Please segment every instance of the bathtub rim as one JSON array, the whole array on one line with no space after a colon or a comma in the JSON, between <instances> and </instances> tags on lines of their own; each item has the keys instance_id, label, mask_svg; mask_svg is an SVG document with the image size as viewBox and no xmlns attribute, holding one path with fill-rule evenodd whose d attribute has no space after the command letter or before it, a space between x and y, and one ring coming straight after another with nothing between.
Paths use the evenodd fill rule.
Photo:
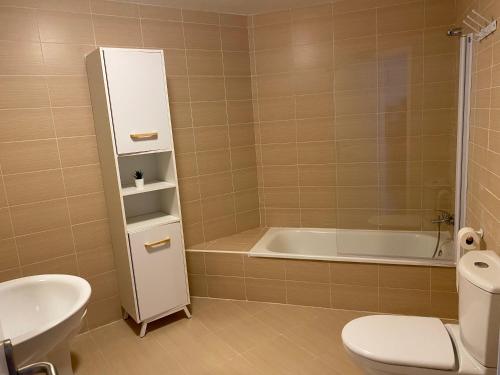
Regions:
<instances>
[{"instance_id":1,"label":"bathtub rim","mask_svg":"<svg viewBox=\"0 0 500 375\"><path fill-rule=\"evenodd\" d=\"M280 230L308 231L335 232L338 228L313 228L291 227L268 227L268 228L268 229L249 251L243 253L253 258L270 258L300 260L323 261L358 263L386 264L403 265L428 266L451 268L456 267L456 262L454 259L450 260L435 260L423 258L397 257L389 257L337 255L331 256L288 253L276 252L268 250L257 249L264 237L270 233ZM367 230L371 232L376 230ZM218 250L209 250L213 252ZM402 231L405 232L413 232L411 231ZM423 232L431 232L429 231L420 231Z\"/></svg>"}]
</instances>

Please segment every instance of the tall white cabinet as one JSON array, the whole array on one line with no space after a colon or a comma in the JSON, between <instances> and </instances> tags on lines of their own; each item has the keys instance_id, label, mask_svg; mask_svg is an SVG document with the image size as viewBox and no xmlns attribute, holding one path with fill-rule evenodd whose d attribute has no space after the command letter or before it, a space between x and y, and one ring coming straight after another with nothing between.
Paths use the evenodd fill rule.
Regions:
<instances>
[{"instance_id":1,"label":"tall white cabinet","mask_svg":"<svg viewBox=\"0 0 500 375\"><path fill-rule=\"evenodd\" d=\"M186 306L190 303L175 159L167 91L163 52L159 50L149 50L114 48L99 48L87 56L87 68L92 105L110 224L122 306L125 315L131 316L137 323L142 323L140 337L145 335L148 323L183 309L189 318L189 311ZM144 174L144 188L136 188L133 176L135 170L142 170Z\"/></svg>"}]
</instances>

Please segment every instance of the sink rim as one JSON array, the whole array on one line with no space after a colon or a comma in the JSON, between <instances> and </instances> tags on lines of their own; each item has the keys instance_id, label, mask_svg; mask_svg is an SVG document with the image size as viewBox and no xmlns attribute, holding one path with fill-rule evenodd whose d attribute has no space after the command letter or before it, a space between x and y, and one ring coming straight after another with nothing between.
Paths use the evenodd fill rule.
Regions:
<instances>
[{"instance_id":1,"label":"sink rim","mask_svg":"<svg viewBox=\"0 0 500 375\"><path fill-rule=\"evenodd\" d=\"M65 322L87 305L91 294L91 287L88 281L78 276L62 274L45 274L43 275L38 275L23 277L0 283L0 296L7 290L15 286L19 287L24 284L35 283L55 283L53 282L63 283L73 286L78 293L78 298L68 311L61 315L59 319L48 320L47 323L37 327L25 333L15 337L9 337L9 338L15 346L39 336Z\"/></svg>"}]
</instances>

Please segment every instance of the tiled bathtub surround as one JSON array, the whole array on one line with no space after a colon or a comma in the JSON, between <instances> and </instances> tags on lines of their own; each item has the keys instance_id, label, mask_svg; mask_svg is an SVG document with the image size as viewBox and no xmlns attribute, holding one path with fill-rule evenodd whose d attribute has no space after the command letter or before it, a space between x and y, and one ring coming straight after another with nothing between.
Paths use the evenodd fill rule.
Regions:
<instances>
[{"instance_id":1,"label":"tiled bathtub surround","mask_svg":"<svg viewBox=\"0 0 500 375\"><path fill-rule=\"evenodd\" d=\"M94 327L120 318L120 312L109 230L84 62L84 55L99 46L163 48L166 54L167 74L178 163L187 243L200 242L253 227L259 223L246 17L189 11L100 0L41 1L21 0L0 2L0 245L0 281L26 275L55 272L82 275L92 284L93 292L87 317L88 327Z\"/></svg>"},{"instance_id":2,"label":"tiled bathtub surround","mask_svg":"<svg viewBox=\"0 0 500 375\"><path fill-rule=\"evenodd\" d=\"M484 228L485 236L482 247L500 252L500 35L498 31L474 46L471 107L471 130L470 137L468 202L467 206L468 224L476 228ZM458 1L457 25L471 9L475 9L488 16L500 20L500 3L494 0L484 1L463 1Z\"/></svg>"},{"instance_id":3,"label":"tiled bathtub surround","mask_svg":"<svg viewBox=\"0 0 500 375\"><path fill-rule=\"evenodd\" d=\"M444 318L456 318L458 303L455 280L455 268L449 268L418 266L381 265L376 264L259 258L249 257L247 253L265 231L254 229L242 233L197 246L187 251L188 272L191 294L195 296L281 303L373 312L438 316Z\"/></svg>"},{"instance_id":4,"label":"tiled bathtub surround","mask_svg":"<svg viewBox=\"0 0 500 375\"><path fill-rule=\"evenodd\" d=\"M457 68L457 39L446 38L446 30L454 22L455 0L377 1L346 1L314 7L252 16L251 38L252 78L256 133L261 223L268 226L336 227L343 228L437 230L429 221L436 216L435 209L451 209L453 199Z\"/></svg>"}]
</instances>

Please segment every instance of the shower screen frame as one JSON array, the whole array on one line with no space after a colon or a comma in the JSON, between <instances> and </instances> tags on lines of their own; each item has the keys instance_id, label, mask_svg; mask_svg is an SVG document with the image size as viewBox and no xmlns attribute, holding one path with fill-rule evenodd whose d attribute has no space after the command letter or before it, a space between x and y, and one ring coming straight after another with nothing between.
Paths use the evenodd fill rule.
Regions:
<instances>
[{"instance_id":1,"label":"shower screen frame","mask_svg":"<svg viewBox=\"0 0 500 375\"><path fill-rule=\"evenodd\" d=\"M455 197L455 211L454 238L456 238L459 229L465 225L466 219L467 193L468 162L469 148L470 101L472 69L473 35L469 34L460 38L459 85L458 84L457 129L456 166ZM455 262L457 262L458 254L455 254Z\"/></svg>"}]
</instances>

